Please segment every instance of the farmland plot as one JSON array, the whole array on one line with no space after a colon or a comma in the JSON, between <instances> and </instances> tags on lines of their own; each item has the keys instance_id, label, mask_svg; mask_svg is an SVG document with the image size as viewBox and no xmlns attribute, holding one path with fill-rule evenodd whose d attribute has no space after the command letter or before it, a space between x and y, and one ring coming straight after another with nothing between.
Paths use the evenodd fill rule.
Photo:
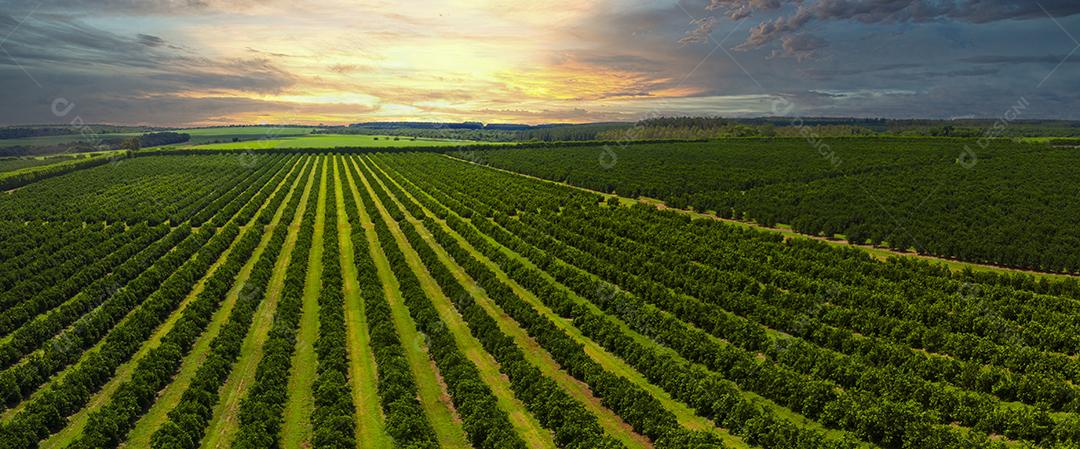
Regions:
<instances>
[{"instance_id":1,"label":"farmland plot","mask_svg":"<svg viewBox=\"0 0 1080 449\"><path fill-rule=\"evenodd\" d=\"M199 155L140 157L42 180L0 198L0 448L297 448L904 448L1074 447L1080 443L1080 364L1080 291L1075 282L1053 282L982 272L959 272L904 257L881 262L865 253L644 206L607 201L601 194L536 180L433 153Z\"/></svg>"}]
</instances>

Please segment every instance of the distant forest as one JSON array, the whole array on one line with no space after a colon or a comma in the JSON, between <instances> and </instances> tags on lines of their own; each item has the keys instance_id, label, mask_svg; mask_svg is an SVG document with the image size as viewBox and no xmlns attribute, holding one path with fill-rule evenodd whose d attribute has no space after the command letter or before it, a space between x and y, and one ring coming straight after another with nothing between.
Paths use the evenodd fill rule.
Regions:
<instances>
[{"instance_id":1,"label":"distant forest","mask_svg":"<svg viewBox=\"0 0 1080 449\"><path fill-rule=\"evenodd\" d=\"M779 117L740 119L713 117L663 117L640 121L623 129L606 131L596 136L600 140L621 140L688 139L743 137L817 137L886 136L943 137L1071 137L1080 136L1080 122L1048 120L1020 120L1012 122L1005 128L998 127L996 121L980 119L946 120L900 120L877 118L795 118Z\"/></svg>"},{"instance_id":2,"label":"distant forest","mask_svg":"<svg viewBox=\"0 0 1080 449\"><path fill-rule=\"evenodd\" d=\"M407 122L380 122L378 123L361 123L343 127L324 128L314 132L318 134L398 135L411 137L500 142L539 141L573 141L596 140L601 133L613 132L634 127L633 123L558 124L533 126L520 124L484 124L475 122L453 123Z\"/></svg>"},{"instance_id":3,"label":"distant forest","mask_svg":"<svg viewBox=\"0 0 1080 449\"><path fill-rule=\"evenodd\" d=\"M421 122L372 122L320 129L315 133L340 134L396 135L415 137L507 142L520 141L643 140L685 139L689 140L740 137L810 137L906 136L921 137L1080 137L1080 122L1048 120L1021 120L1012 122L1003 129L997 128L995 120L977 119L947 120L902 120L878 118L838 118L818 117L798 118L780 117L748 118L688 117L651 118L634 123L558 124L542 125L502 124L485 124L477 122L447 123Z\"/></svg>"},{"instance_id":4,"label":"distant forest","mask_svg":"<svg viewBox=\"0 0 1080 449\"><path fill-rule=\"evenodd\" d=\"M127 137L116 136L106 137L98 137L88 141L77 141L63 142L47 145L19 145L0 147L0 157L11 157L40 156L67 153L86 153L100 151L123 150L136 150L143 148L187 142L191 139L189 134L172 132L156 132Z\"/></svg>"},{"instance_id":5,"label":"distant forest","mask_svg":"<svg viewBox=\"0 0 1080 449\"><path fill-rule=\"evenodd\" d=\"M926 119L846 118L818 117L771 117L749 118L697 117L655 117L635 122L617 122L574 124L487 124L479 122L362 122L344 126L316 126L312 134L346 134L379 135L492 142L519 142L667 140L699 140L703 139L795 137L813 138L883 136L889 137L1054 138L1080 138L1080 122L1056 120L1015 120L1002 127L996 120L980 119L936 120ZM104 125L29 125L0 127L0 156L24 156L123 148L132 149L136 143L127 136L117 137L119 133L165 136L163 128ZM87 139L70 139L61 143L33 144L16 140L56 136L76 136L80 134L88 135ZM185 130L176 128L166 140L171 142ZM229 128L246 128L266 125L236 125ZM141 147L154 146L148 142L139 142Z\"/></svg>"}]
</instances>

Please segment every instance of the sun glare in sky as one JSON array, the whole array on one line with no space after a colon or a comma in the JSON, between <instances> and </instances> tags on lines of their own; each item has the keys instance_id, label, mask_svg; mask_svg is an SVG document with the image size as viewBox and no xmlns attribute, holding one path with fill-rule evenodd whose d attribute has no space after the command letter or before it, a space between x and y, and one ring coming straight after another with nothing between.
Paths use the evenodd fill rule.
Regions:
<instances>
[{"instance_id":1,"label":"sun glare in sky","mask_svg":"<svg viewBox=\"0 0 1080 449\"><path fill-rule=\"evenodd\" d=\"M175 51L198 53L187 57L228 62L229 66L216 68L222 77L233 76L229 68L241 68L244 74L276 79L278 83L258 90L243 82L194 88L181 94L189 98L241 98L274 105L273 110L253 111L208 118L207 124L220 121L256 121L301 123L348 122L362 115L372 120L474 120L508 122L574 121L595 118L611 100L677 98L695 93L693 88L671 86L672 78L663 73L604 66L581 59L581 53L602 49L579 38L611 4L604 2L560 1L538 5L519 2L469 1L368 2L319 2L315 4L208 4L209 11L196 16L180 16L161 21L161 39L185 42ZM612 119L627 118L613 113ZM680 45L671 41L673 51Z\"/></svg>"},{"instance_id":2,"label":"sun glare in sky","mask_svg":"<svg viewBox=\"0 0 1080 449\"><path fill-rule=\"evenodd\" d=\"M604 0L580 1L416 0L412 1L216 0L0 0L0 80L8 107L0 112L0 124L67 122L49 107L61 98L86 122L161 125L205 125L243 123L343 123L396 120L509 122L526 123L631 121L654 115L762 116L771 114L778 102L791 106L791 114L872 117L995 117L1020 95L1034 99L1033 115L1071 118L1080 84L1073 30L1080 29L1080 4L1072 0L1045 0L1039 3L998 0L917 1L851 0Z\"/></svg>"}]
</instances>

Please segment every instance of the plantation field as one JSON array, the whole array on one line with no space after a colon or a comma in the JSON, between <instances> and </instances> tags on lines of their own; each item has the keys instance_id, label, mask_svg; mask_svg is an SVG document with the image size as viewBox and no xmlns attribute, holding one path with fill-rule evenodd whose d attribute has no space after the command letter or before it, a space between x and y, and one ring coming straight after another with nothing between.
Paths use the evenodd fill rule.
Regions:
<instances>
[{"instance_id":1,"label":"plantation field","mask_svg":"<svg viewBox=\"0 0 1080 449\"><path fill-rule=\"evenodd\" d=\"M50 165L87 159L92 157L103 156L117 156L124 152L120 150L114 151L103 151L67 154L44 156L33 156L0 158L0 173L10 174L13 172Z\"/></svg>"},{"instance_id":2,"label":"plantation field","mask_svg":"<svg viewBox=\"0 0 1080 449\"><path fill-rule=\"evenodd\" d=\"M696 143L476 151L457 156L462 159L629 198L645 197L658 199L673 208L689 208L726 218L791 229L802 233L964 261L1044 271L1076 273L1080 267L1080 191L1080 174L1071 168L1080 165L1080 154L1073 149L1003 140L986 143L975 139L848 138L811 141L803 139L733 139Z\"/></svg>"},{"instance_id":3,"label":"plantation field","mask_svg":"<svg viewBox=\"0 0 1080 449\"><path fill-rule=\"evenodd\" d=\"M39 180L89 167L101 165L121 159L128 154L124 151L103 151L90 153L81 153L76 156L52 156L32 158L0 159L0 191L11 190Z\"/></svg>"},{"instance_id":4,"label":"plantation field","mask_svg":"<svg viewBox=\"0 0 1080 449\"><path fill-rule=\"evenodd\" d=\"M419 138L392 136L348 135L320 134L296 137L267 138L242 142L233 142L199 145L188 147L192 149L207 149L211 150L234 149L270 149L281 148L290 149L313 148L323 148L327 149L349 147L421 147L444 146L457 146L474 143L470 141Z\"/></svg>"},{"instance_id":5,"label":"plantation field","mask_svg":"<svg viewBox=\"0 0 1080 449\"><path fill-rule=\"evenodd\" d=\"M544 174L532 162L556 153L585 164L568 149L467 153L195 154L133 157L32 182L0 198L0 448L558 448L579 449L830 448L1067 448L1080 446L1080 283L985 271L956 271L911 258L876 259L865 252L691 216L470 163L516 164L525 172ZM857 177L858 170L820 165L794 175L782 161L748 166L712 180L677 166L703 150L696 144L668 146L672 159L647 159L634 147L618 148L618 164L664 163L689 184L712 182L750 192L806 176L828 181L836 169ZM867 160L892 177L919 164L869 148L837 150L852 161ZM952 149L921 148L912 152L926 166L946 158ZM742 160L719 151L696 161L705 167ZM639 192L659 184L678 187L643 168ZM553 164L585 183L588 170ZM1004 149L979 163L993 167L998 157L1017 164ZM595 148L573 148L596 159Z\"/></svg>"}]
</instances>

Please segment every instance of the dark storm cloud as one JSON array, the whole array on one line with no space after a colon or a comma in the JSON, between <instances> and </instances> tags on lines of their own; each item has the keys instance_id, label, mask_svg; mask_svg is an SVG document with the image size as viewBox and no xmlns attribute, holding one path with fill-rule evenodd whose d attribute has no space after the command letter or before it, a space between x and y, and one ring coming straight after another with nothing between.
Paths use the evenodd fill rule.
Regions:
<instances>
[{"instance_id":1,"label":"dark storm cloud","mask_svg":"<svg viewBox=\"0 0 1080 449\"><path fill-rule=\"evenodd\" d=\"M1044 0L1040 2L1029 0L711 0L705 10L720 12L734 20L746 18L757 12L769 13L794 10L792 13L763 21L751 29L747 38L737 48L744 50L755 48L800 31L812 23L822 23L845 21L873 24L915 22L953 21L980 24L1008 20L1044 19L1048 17L1067 17L1080 13L1080 0Z\"/></svg>"},{"instance_id":2,"label":"dark storm cloud","mask_svg":"<svg viewBox=\"0 0 1080 449\"><path fill-rule=\"evenodd\" d=\"M690 21L726 11L718 5L710 13L708 0L685 0L680 4L626 10L591 24L580 36L593 47L575 52L577 58L602 70L631 71L669 80L655 88L690 88L694 97L722 97L740 95L790 95L797 115L849 115L946 118L961 115L993 117L1023 94L1028 96L1075 45L1040 9L1041 19L1029 8L1002 9L999 2L988 2L989 12L966 12L967 20L944 17L920 21L933 13L917 5L909 12L911 20L887 19L880 12L845 21L819 22L782 35L770 46L747 48L742 52L714 51L717 42L732 50L757 22L754 17L737 20L698 21L696 27ZM1080 88L1080 65L1067 63L1048 78L1041 94L1060 101L1043 101L1029 111L1033 117L1067 116L1077 109L1074 102L1070 107L1071 90ZM767 17L794 12L786 8L792 1L725 2L751 5L750 15ZM1062 2L1045 2L1055 16L1071 15L1077 8ZM1080 35L1080 17L1057 18L1067 30ZM852 11L823 9L841 17ZM1017 20L984 21L1008 16ZM978 56L983 55L1026 55L1022 57ZM685 45L686 41L705 42L700 45ZM770 114L766 108L755 115ZM1080 61L1080 51L1071 61Z\"/></svg>"},{"instance_id":3,"label":"dark storm cloud","mask_svg":"<svg viewBox=\"0 0 1080 449\"><path fill-rule=\"evenodd\" d=\"M215 5L225 3L250 4L250 2L237 1L231 2L221 2L202 0L44 0L40 1L0 0L0 4L7 12L34 10L65 13L90 12L97 14L105 14L114 13L134 15L170 13L190 14L210 11Z\"/></svg>"},{"instance_id":4,"label":"dark storm cloud","mask_svg":"<svg viewBox=\"0 0 1080 449\"><path fill-rule=\"evenodd\" d=\"M290 83L289 76L273 66L269 59L261 57L245 59L221 60L200 56L173 44L158 36L139 33L132 36L126 36L98 29L67 16L45 15L20 23L8 15L0 14L0 34L9 34L2 47L26 67L42 66L42 70L59 72L109 68L118 69L147 69L142 75L174 75L179 78L191 77L206 74L230 73L238 77L250 79L250 89L262 92L279 90ZM233 80L226 80L221 87L244 89L244 85ZM198 82L207 82L214 88L213 79L199 79ZM0 60L0 64L13 64L11 60Z\"/></svg>"},{"instance_id":5,"label":"dark storm cloud","mask_svg":"<svg viewBox=\"0 0 1080 449\"><path fill-rule=\"evenodd\" d=\"M1080 36L1080 0L1040 1L1046 12L1035 1L976 0L684 0L675 10L710 25L712 44L682 45L678 40L701 27L683 25L682 32L671 40L692 58L707 55L716 42L732 33L725 47L742 52L715 52L689 82L703 86L702 95L740 95L761 94L786 96L796 105L793 113L803 115L854 115L945 118L962 115L994 118L1021 96L1040 99L1029 111L1032 117L1075 117L1080 78L1080 53L1065 58L1077 45L1072 36ZM662 18L670 12L658 9L655 14ZM706 17L717 17L717 22L704 22Z\"/></svg>"},{"instance_id":6,"label":"dark storm cloud","mask_svg":"<svg viewBox=\"0 0 1080 449\"><path fill-rule=\"evenodd\" d=\"M247 98L225 94L210 96L190 97L185 95L176 82L141 78L49 72L36 75L44 87L36 89L21 71L0 65L0 86L21 86L25 88L5 92L4 107L0 108L0 123L7 124L52 123L72 123L76 120L86 123L146 124L167 126L194 123L233 123L229 118L238 115L253 116L276 113L283 117L301 117L314 114L343 113L364 114L377 108L354 105L307 105ZM53 114L53 103L61 98L65 105L73 105L70 111L63 115ZM175 92L171 93L149 93L154 91Z\"/></svg>"},{"instance_id":7,"label":"dark storm cloud","mask_svg":"<svg viewBox=\"0 0 1080 449\"><path fill-rule=\"evenodd\" d=\"M68 16L38 13L24 22L0 13L0 35L10 36L3 44L4 53L0 53L0 84L6 93L0 123L56 122L65 118L52 116L50 105L55 98L62 98L82 105L84 120L96 122L127 122L146 121L148 117L171 117L159 123L183 123L194 109L150 111L147 103L162 105L146 98L167 98L173 103L187 104L196 98L180 99L190 92L221 93L221 98L205 104L215 109L243 111L257 104L237 98L229 98L228 92L253 92L266 94L278 92L294 82L291 75L279 69L267 58L219 59L200 56L171 43L159 36L142 33L126 36L99 29Z\"/></svg>"}]
</instances>

